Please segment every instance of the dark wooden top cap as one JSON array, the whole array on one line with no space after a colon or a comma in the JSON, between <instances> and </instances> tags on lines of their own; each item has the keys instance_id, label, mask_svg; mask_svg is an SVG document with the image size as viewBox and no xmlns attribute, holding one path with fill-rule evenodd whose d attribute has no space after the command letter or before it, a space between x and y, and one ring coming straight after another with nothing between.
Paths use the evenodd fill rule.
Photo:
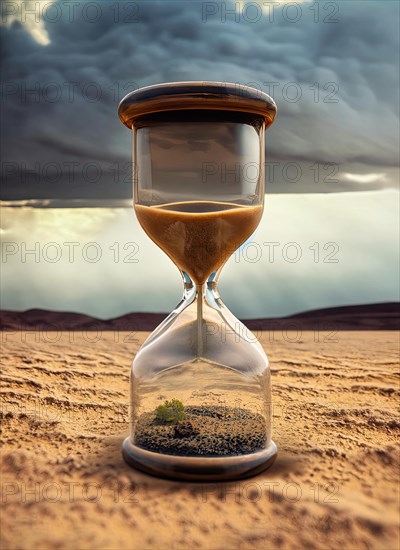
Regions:
<instances>
[{"instance_id":1,"label":"dark wooden top cap","mask_svg":"<svg viewBox=\"0 0 400 550\"><path fill-rule=\"evenodd\" d=\"M136 119L142 116L159 112L186 110L196 110L200 109L209 110L234 111L258 115L264 118L267 126L273 123L277 110L275 102L270 96L258 89L233 83L215 82L198 82L174 82L155 85L138 89L126 95L119 104L118 115L123 124L130 128Z\"/></svg>"}]
</instances>

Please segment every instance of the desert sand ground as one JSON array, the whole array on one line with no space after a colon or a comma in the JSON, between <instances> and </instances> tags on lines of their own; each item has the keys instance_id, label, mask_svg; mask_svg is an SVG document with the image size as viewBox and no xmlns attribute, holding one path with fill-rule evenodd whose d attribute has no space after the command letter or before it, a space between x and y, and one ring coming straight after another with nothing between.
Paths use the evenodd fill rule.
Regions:
<instances>
[{"instance_id":1,"label":"desert sand ground","mask_svg":"<svg viewBox=\"0 0 400 550\"><path fill-rule=\"evenodd\" d=\"M134 334L115 332L25 332L3 333L2 402L2 501L1 534L3 548L10 549L231 549L395 549L399 547L398 528L398 468L399 448L396 442L400 424L397 410L399 389L397 376L398 368L399 334L393 331L339 332L335 334L306 332L301 335L294 333L265 332L258 334L270 358L273 376L274 439L280 451L273 468L254 478L230 483L205 484L169 481L150 477L128 467L122 460L120 447L127 430L128 379L130 361L147 334L140 332Z\"/></svg>"}]
</instances>

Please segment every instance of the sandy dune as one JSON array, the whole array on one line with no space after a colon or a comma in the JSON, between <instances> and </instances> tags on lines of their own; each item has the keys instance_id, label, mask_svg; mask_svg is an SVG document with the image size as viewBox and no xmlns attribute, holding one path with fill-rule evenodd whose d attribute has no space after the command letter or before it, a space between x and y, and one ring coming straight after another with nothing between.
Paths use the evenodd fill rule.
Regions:
<instances>
[{"instance_id":1,"label":"sandy dune","mask_svg":"<svg viewBox=\"0 0 400 550\"><path fill-rule=\"evenodd\" d=\"M400 304L395 302L338 307L313 310L285 317L275 318L267 318L243 320L247 327L251 330L320 330L324 331L345 330L400 330ZM130 313L113 319L103 320L79 313L32 309L24 312L9 311L5 310L0 311L0 328L4 330L25 330L29 328L39 330L88 330L149 331L153 331L168 313Z\"/></svg>"},{"instance_id":2,"label":"sandy dune","mask_svg":"<svg viewBox=\"0 0 400 550\"><path fill-rule=\"evenodd\" d=\"M303 332L270 331L258 334L270 358L273 373L274 439L279 449L278 459L270 470L255 478L227 484L204 484L173 482L149 477L126 466L121 457L120 446L126 432L129 364L147 333L110 331L72 331L23 330L3 333L2 404L2 545L6 549L110 548L149 549L268 549L272 548L365 549L398 549L398 468L399 448L396 444L400 426L398 414L398 333L394 331Z\"/></svg>"}]
</instances>

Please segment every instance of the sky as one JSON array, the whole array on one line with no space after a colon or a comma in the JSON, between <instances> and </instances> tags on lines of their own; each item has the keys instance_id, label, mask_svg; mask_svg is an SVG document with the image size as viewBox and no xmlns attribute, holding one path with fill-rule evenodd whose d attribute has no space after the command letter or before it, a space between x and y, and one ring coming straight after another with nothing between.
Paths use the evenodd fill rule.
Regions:
<instances>
[{"instance_id":1,"label":"sky","mask_svg":"<svg viewBox=\"0 0 400 550\"><path fill-rule=\"evenodd\" d=\"M118 201L131 198L130 169L131 136L117 117L118 102L127 93L139 87L167 81L214 80L252 86L271 94L278 105L278 119L268 131L266 146L267 170L267 193L339 192L392 188L398 186L399 110L398 82L399 6L398 1L269 2L128 1L74 2L59 0L54 2L4 1L1 6L2 72L2 200L48 199L78 199Z\"/></svg>"},{"instance_id":2,"label":"sky","mask_svg":"<svg viewBox=\"0 0 400 550\"><path fill-rule=\"evenodd\" d=\"M253 237L230 258L221 273L219 287L223 301L238 318L256 318L287 315L307 310L334 306L395 301L399 299L398 283L399 277L399 203L397 190L388 190L326 194L276 195L267 196L263 218ZM23 310L37 307L62 311L75 311L106 319L134 311L168 312L179 302L182 292L182 281L177 269L166 255L144 234L130 208L25 208L4 208L2 225L4 233L2 275L0 282L3 309Z\"/></svg>"},{"instance_id":3,"label":"sky","mask_svg":"<svg viewBox=\"0 0 400 550\"><path fill-rule=\"evenodd\" d=\"M235 314L242 318L278 316L316 308L399 300L399 172L399 2L388 0L267 2L127 1L16 1L0 3L1 59L1 150L2 250L1 279L2 309L23 310L36 307L81 312L107 319L133 311L170 311L181 298L181 279L175 267L142 231L132 211L131 134L117 118L118 103L125 94L140 87L170 81L193 80L231 82L253 87L271 94L279 107L276 120L266 133L266 209L256 234L226 263L220 281L222 297Z\"/></svg>"}]
</instances>

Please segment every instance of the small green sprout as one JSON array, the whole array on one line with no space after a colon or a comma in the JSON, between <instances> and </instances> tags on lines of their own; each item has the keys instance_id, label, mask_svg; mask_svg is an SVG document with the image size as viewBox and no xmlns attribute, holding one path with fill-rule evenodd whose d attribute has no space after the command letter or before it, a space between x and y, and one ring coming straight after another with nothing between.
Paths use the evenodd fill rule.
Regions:
<instances>
[{"instance_id":1,"label":"small green sprout","mask_svg":"<svg viewBox=\"0 0 400 550\"><path fill-rule=\"evenodd\" d=\"M161 405L156 408L156 416L159 421L177 424L185 418L184 408L185 408L182 402L176 399L171 399L173 400L167 401Z\"/></svg>"}]
</instances>

